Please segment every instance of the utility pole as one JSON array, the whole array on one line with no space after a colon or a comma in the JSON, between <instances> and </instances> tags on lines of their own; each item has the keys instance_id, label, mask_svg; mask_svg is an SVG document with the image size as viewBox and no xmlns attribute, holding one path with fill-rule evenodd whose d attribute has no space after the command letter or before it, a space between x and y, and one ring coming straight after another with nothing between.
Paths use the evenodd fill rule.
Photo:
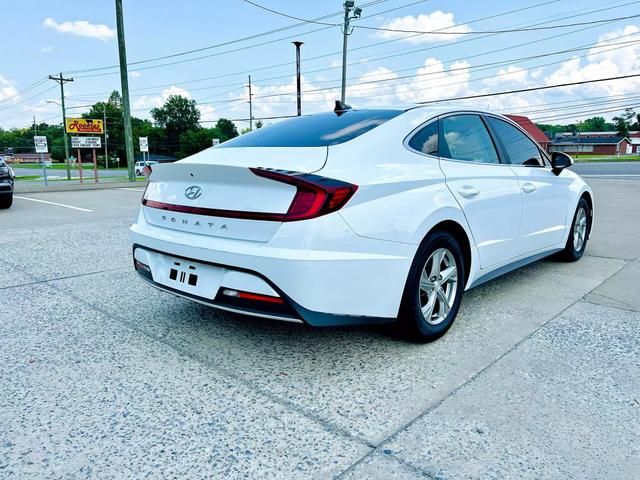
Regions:
<instances>
[{"instance_id":1,"label":"utility pole","mask_svg":"<svg viewBox=\"0 0 640 480\"><path fill-rule=\"evenodd\" d=\"M129 181L135 181L134 162L135 164L132 134L130 111L128 80L128 73L126 55L126 51L123 16L122 0L115 0L118 43L121 84L123 103L123 118L125 138L125 142Z\"/></svg>"},{"instance_id":2,"label":"utility pole","mask_svg":"<svg viewBox=\"0 0 640 480\"><path fill-rule=\"evenodd\" d=\"M61 92L61 103L62 113L63 121L62 119L63 136L65 151L65 159L67 174L67 180L71 180L71 170L69 160L69 153L67 136L66 129L66 117L65 104L64 87L64 83L73 81L73 78L64 78L61 72L58 77L49 75L49 79L53 80L59 83ZM82 167L80 164L80 168Z\"/></svg>"},{"instance_id":3,"label":"utility pole","mask_svg":"<svg viewBox=\"0 0 640 480\"><path fill-rule=\"evenodd\" d=\"M301 116L301 75L300 52L300 48L303 43L299 41L295 41L291 42L296 46L296 70L297 92L297 116Z\"/></svg>"},{"instance_id":4,"label":"utility pole","mask_svg":"<svg viewBox=\"0 0 640 480\"><path fill-rule=\"evenodd\" d=\"M106 108L106 103L103 103L103 116L104 138L104 144L105 166L105 170L108 170L108 136L107 129Z\"/></svg>"},{"instance_id":5,"label":"utility pole","mask_svg":"<svg viewBox=\"0 0 640 480\"><path fill-rule=\"evenodd\" d=\"M252 105L252 92L251 77L249 74L248 78L249 100L249 115L250 131L252 131L253 124Z\"/></svg>"},{"instance_id":6,"label":"utility pole","mask_svg":"<svg viewBox=\"0 0 640 480\"><path fill-rule=\"evenodd\" d=\"M36 118L34 114L33 116L33 122L34 132L34 136L37 136L37 129Z\"/></svg>"},{"instance_id":7,"label":"utility pole","mask_svg":"<svg viewBox=\"0 0 640 480\"><path fill-rule=\"evenodd\" d=\"M345 11L343 29L342 27L343 35L343 47L342 70L341 103L345 103L346 89L346 75L347 53L347 40L353 29L350 25L351 20L360 18L363 10L359 7L355 7L355 1L351 0L346 0L343 6ZM351 14L353 10L353 16Z\"/></svg>"}]
</instances>

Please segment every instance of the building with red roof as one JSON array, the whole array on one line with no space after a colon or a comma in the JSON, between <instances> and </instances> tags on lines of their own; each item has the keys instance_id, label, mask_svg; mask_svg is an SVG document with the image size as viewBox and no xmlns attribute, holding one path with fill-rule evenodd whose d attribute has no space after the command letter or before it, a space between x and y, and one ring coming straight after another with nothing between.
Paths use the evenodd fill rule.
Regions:
<instances>
[{"instance_id":1,"label":"building with red roof","mask_svg":"<svg viewBox=\"0 0 640 480\"><path fill-rule=\"evenodd\" d=\"M545 151L549 151L550 140L528 117L516 115L509 115L511 114L505 116L515 122L529 134Z\"/></svg>"}]
</instances>

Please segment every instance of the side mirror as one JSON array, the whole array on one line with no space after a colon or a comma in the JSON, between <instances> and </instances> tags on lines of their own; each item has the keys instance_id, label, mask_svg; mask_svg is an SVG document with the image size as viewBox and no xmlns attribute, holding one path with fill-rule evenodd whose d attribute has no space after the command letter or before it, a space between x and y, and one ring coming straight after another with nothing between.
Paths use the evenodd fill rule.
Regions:
<instances>
[{"instance_id":1,"label":"side mirror","mask_svg":"<svg viewBox=\"0 0 640 480\"><path fill-rule=\"evenodd\" d=\"M563 152L553 152L551 159L552 169L555 174L558 175L565 169L573 165L574 161L571 156Z\"/></svg>"}]
</instances>

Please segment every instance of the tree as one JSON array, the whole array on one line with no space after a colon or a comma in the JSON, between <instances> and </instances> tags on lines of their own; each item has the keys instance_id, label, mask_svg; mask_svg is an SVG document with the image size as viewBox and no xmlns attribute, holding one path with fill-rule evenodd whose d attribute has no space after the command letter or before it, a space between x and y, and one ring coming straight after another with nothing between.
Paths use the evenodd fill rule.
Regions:
<instances>
[{"instance_id":1,"label":"tree","mask_svg":"<svg viewBox=\"0 0 640 480\"><path fill-rule=\"evenodd\" d=\"M629 137L629 131L634 125L634 120L636 120L636 115L632 108L627 108L621 115L613 118L614 123L618 136L625 137Z\"/></svg>"},{"instance_id":2,"label":"tree","mask_svg":"<svg viewBox=\"0 0 640 480\"><path fill-rule=\"evenodd\" d=\"M608 130L606 121L604 117L593 117L587 119L582 122L581 130L585 131L589 131L600 132Z\"/></svg>"},{"instance_id":3,"label":"tree","mask_svg":"<svg viewBox=\"0 0 640 480\"><path fill-rule=\"evenodd\" d=\"M179 159L193 154L203 150L212 146L212 138L220 138L222 135L218 128L201 128L196 130L190 130L183 133L180 137L180 143L181 147L179 152L176 153Z\"/></svg>"},{"instance_id":4,"label":"tree","mask_svg":"<svg viewBox=\"0 0 640 480\"><path fill-rule=\"evenodd\" d=\"M235 124L231 121L224 118L220 118L216 124L216 128L221 132L221 136L220 140L223 142L230 139L238 136L238 132Z\"/></svg>"},{"instance_id":5,"label":"tree","mask_svg":"<svg viewBox=\"0 0 640 480\"><path fill-rule=\"evenodd\" d=\"M150 113L155 122L159 127L164 128L169 132L173 132L182 133L188 130L199 128L200 112L197 108L195 100L191 100L179 95L170 95L162 107L151 109Z\"/></svg>"},{"instance_id":6,"label":"tree","mask_svg":"<svg viewBox=\"0 0 640 480\"><path fill-rule=\"evenodd\" d=\"M258 120L255 125L257 130L258 129L259 129L263 127L263 122L260 120Z\"/></svg>"},{"instance_id":7,"label":"tree","mask_svg":"<svg viewBox=\"0 0 640 480\"><path fill-rule=\"evenodd\" d=\"M100 119L106 116L106 128L108 136L108 148L111 158L115 157L126 158L124 133L122 98L119 92L114 90L110 95L106 102L98 102L93 105L87 113L83 114L83 118Z\"/></svg>"}]
</instances>

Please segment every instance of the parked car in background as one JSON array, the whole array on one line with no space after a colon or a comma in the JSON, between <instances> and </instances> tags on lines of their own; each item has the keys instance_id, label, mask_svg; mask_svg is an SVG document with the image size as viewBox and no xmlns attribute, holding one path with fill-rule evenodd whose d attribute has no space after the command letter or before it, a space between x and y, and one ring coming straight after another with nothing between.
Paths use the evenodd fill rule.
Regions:
<instances>
[{"instance_id":1,"label":"parked car in background","mask_svg":"<svg viewBox=\"0 0 640 480\"><path fill-rule=\"evenodd\" d=\"M135 163L135 174L138 176L144 175L143 174L144 167L148 165L149 166L156 165L159 163L156 161L139 161Z\"/></svg>"},{"instance_id":2,"label":"parked car in background","mask_svg":"<svg viewBox=\"0 0 640 480\"><path fill-rule=\"evenodd\" d=\"M14 181L14 177L15 177L13 169L2 159L0 159L0 209L6 209L11 207L13 199Z\"/></svg>"},{"instance_id":3,"label":"parked car in background","mask_svg":"<svg viewBox=\"0 0 640 480\"><path fill-rule=\"evenodd\" d=\"M581 258L587 245L593 218L593 194L586 182L568 169L574 161L559 151L549 156L522 128L504 116L474 109L443 106L356 110L338 102L334 112L297 117L246 134L169 165L153 166L138 218L131 228L134 264L143 279L155 287L223 310L320 326L350 325L395 322L414 340L430 341L446 333L457 315L463 291L552 253L572 262Z\"/></svg>"}]
</instances>

